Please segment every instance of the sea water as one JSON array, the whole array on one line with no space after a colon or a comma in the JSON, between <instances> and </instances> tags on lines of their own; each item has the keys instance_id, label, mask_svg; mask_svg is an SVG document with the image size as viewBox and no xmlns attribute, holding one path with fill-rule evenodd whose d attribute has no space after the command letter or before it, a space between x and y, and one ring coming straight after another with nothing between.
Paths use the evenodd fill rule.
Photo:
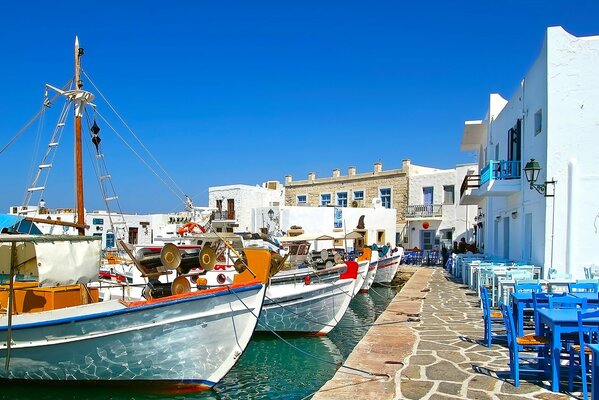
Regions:
<instances>
[{"instance_id":1,"label":"sea water","mask_svg":"<svg viewBox=\"0 0 599 400\"><path fill-rule=\"evenodd\" d=\"M267 399L272 400L299 400L308 399L334 375L336 371L399 290L394 287L373 286L367 294L358 294L352 301L349 308L340 322L327 336L319 337L291 334L255 333L248 347L234 368L213 389L204 392L176 395L157 394L145 391L141 388L111 388L110 385L89 387L85 386L63 387L33 385L11 385L0 388L0 399L78 399L88 399L92 400L109 399L117 400L132 399L147 400L180 399L215 400ZM193 351L192 343L189 351Z\"/></svg>"}]
</instances>

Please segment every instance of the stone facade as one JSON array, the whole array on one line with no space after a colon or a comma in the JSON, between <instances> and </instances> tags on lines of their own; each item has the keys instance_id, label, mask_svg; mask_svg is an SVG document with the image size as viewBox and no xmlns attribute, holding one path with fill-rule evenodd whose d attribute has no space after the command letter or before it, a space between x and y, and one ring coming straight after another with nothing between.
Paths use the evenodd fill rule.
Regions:
<instances>
[{"instance_id":1,"label":"stone facade","mask_svg":"<svg viewBox=\"0 0 599 400\"><path fill-rule=\"evenodd\" d=\"M286 176L285 183L285 205L291 206L302 205L317 207L322 205L321 195L330 194L330 205L339 205L340 198L339 194L347 193L347 206L369 207L373 207L374 202L379 202L381 198L381 189L390 189L391 198L389 204L383 204L388 208L396 209L397 215L397 233L402 233L406 222L405 215L408 199L408 178L410 167L410 160L404 160L401 169L383 171L381 162L374 163L373 172L363 173L356 173L356 167L348 167L348 175L342 175L338 169L334 170L331 177L317 178L314 173L309 173L307 180L293 181L291 176ZM363 192L363 200L357 200L354 204L356 192ZM298 196L305 196L305 202L298 201Z\"/></svg>"}]
</instances>

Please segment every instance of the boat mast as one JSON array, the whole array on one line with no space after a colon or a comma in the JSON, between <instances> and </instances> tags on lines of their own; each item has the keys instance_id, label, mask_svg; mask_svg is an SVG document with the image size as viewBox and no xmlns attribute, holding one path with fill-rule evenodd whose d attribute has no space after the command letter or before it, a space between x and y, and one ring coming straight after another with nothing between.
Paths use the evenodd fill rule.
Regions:
<instances>
[{"instance_id":1,"label":"boat mast","mask_svg":"<svg viewBox=\"0 0 599 400\"><path fill-rule=\"evenodd\" d=\"M79 235L85 235L85 216L84 205L83 182L82 148L82 142L81 123L83 110L85 103L79 99L74 99L74 113L75 121L74 125L75 131L75 153L76 175L77 216L78 231ZM75 65L75 79L76 91L81 90L83 84L80 78L80 58L83 54L83 48L79 48L78 36L75 39L74 51Z\"/></svg>"}]
</instances>

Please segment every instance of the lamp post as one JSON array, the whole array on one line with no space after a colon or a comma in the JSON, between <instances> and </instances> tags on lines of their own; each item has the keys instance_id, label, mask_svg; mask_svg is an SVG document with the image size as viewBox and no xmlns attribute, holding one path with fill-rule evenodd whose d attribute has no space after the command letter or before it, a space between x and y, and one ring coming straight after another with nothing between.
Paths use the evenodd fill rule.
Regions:
<instances>
[{"instance_id":1,"label":"lamp post","mask_svg":"<svg viewBox=\"0 0 599 400\"><path fill-rule=\"evenodd\" d=\"M554 197L556 181L552 179L551 181L546 181L542 184L536 184L541 168L540 164L534 159L532 157L529 162L525 165L524 170L526 178L530 185L530 190L534 189L545 197ZM553 203L552 221L551 240L551 250L550 269L554 268L553 267L553 243L554 237L555 215L555 203ZM552 188L551 193L548 193L547 186L551 184Z\"/></svg>"},{"instance_id":2,"label":"lamp post","mask_svg":"<svg viewBox=\"0 0 599 400\"><path fill-rule=\"evenodd\" d=\"M534 189L545 197L554 197L554 193L556 180L546 181L542 184L536 184L541 168L540 164L533 158L525 165L524 170L526 178L530 185L530 190ZM553 189L549 194L547 187L548 185L552 185Z\"/></svg>"}]
</instances>

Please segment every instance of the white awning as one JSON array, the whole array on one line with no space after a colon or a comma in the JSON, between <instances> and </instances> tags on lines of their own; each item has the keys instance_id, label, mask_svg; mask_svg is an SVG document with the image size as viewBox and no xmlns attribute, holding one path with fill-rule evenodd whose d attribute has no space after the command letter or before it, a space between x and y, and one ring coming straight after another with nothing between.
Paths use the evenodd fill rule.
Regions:
<instances>
[{"instance_id":1,"label":"white awning","mask_svg":"<svg viewBox=\"0 0 599 400\"><path fill-rule=\"evenodd\" d=\"M486 127L482 120L475 120L473 121L465 121L464 125L464 129L462 138L460 150L463 151L479 150L481 145L483 144L486 139Z\"/></svg>"}]
</instances>

